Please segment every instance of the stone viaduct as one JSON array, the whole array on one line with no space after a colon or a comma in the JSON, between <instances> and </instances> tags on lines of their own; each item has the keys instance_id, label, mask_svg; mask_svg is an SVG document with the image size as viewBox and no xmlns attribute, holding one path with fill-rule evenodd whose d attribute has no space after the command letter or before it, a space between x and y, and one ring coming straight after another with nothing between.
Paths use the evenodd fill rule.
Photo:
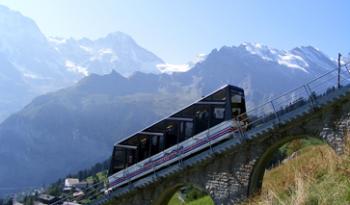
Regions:
<instances>
[{"instance_id":1,"label":"stone viaduct","mask_svg":"<svg viewBox=\"0 0 350 205\"><path fill-rule=\"evenodd\" d=\"M345 86L334 91L312 99L292 111L285 114L281 114L275 119L268 121L258 128L247 132L234 134L232 138L201 153L185 160L180 161L174 165L161 170L147 177L121 188L116 192L107 197L100 199L96 204L160 205L166 205L169 200L175 192L185 185L192 185L207 192L211 197L216 205L236 204L243 201L252 194L257 192L261 188L263 176L267 165L275 151L284 144L294 139L311 137L320 139L329 144L336 152L340 154L344 151L345 141L349 132L350 114L350 87Z\"/></svg>"}]
</instances>

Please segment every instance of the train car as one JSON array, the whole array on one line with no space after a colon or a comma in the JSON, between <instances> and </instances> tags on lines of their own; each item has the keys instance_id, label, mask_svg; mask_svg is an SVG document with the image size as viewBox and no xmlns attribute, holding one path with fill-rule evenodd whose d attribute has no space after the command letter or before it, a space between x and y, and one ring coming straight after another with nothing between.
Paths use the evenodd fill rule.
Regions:
<instances>
[{"instance_id":1,"label":"train car","mask_svg":"<svg viewBox=\"0 0 350 205\"><path fill-rule=\"evenodd\" d=\"M244 90L238 87L230 85L226 85L221 88L184 108L179 111L116 143L114 147L108 174L109 191L152 173L185 158L203 150L232 136L232 132L237 131L238 127L243 128L245 123L237 117L246 112Z\"/></svg>"}]
</instances>

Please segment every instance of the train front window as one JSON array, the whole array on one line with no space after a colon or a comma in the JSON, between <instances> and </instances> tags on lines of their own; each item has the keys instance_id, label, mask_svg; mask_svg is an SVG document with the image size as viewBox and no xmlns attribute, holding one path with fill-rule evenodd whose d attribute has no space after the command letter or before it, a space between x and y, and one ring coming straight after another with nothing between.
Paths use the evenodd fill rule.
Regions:
<instances>
[{"instance_id":1,"label":"train front window","mask_svg":"<svg viewBox=\"0 0 350 205\"><path fill-rule=\"evenodd\" d=\"M125 168L126 154L125 150L126 149L122 148L117 147L114 153L113 160L113 173L116 172L117 172Z\"/></svg>"},{"instance_id":2,"label":"train front window","mask_svg":"<svg viewBox=\"0 0 350 205\"><path fill-rule=\"evenodd\" d=\"M233 94L235 95L231 96L231 102L234 103L242 103L242 96L237 94Z\"/></svg>"},{"instance_id":3,"label":"train front window","mask_svg":"<svg viewBox=\"0 0 350 205\"><path fill-rule=\"evenodd\" d=\"M242 106L243 98L240 93L231 93L231 106L233 118L235 118L242 113Z\"/></svg>"}]
</instances>

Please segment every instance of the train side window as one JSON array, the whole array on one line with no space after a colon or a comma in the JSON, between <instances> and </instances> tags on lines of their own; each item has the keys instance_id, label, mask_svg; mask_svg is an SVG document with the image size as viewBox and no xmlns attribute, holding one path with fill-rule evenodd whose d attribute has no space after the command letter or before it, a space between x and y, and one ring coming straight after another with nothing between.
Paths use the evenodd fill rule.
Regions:
<instances>
[{"instance_id":1,"label":"train side window","mask_svg":"<svg viewBox=\"0 0 350 205\"><path fill-rule=\"evenodd\" d=\"M210 125L211 127L216 125L224 121L225 113L225 109L224 107L216 106L212 106L212 113L211 117L212 116L210 121Z\"/></svg>"},{"instance_id":2,"label":"train side window","mask_svg":"<svg viewBox=\"0 0 350 205\"><path fill-rule=\"evenodd\" d=\"M135 150L131 149L127 149L126 152L127 152L126 161L126 165L129 166L134 165L132 164L136 163L135 152Z\"/></svg>"},{"instance_id":3,"label":"train side window","mask_svg":"<svg viewBox=\"0 0 350 205\"><path fill-rule=\"evenodd\" d=\"M155 136L150 136L151 138L151 144L150 142L151 148L151 155L157 154L159 151L158 136L154 135Z\"/></svg>"},{"instance_id":4,"label":"train side window","mask_svg":"<svg viewBox=\"0 0 350 205\"><path fill-rule=\"evenodd\" d=\"M160 136L159 137L159 150L162 151L165 149L165 144L164 135Z\"/></svg>"},{"instance_id":5,"label":"train side window","mask_svg":"<svg viewBox=\"0 0 350 205\"><path fill-rule=\"evenodd\" d=\"M220 119L218 120L223 119L224 119L225 109L223 108L215 107L214 110L214 118L216 119Z\"/></svg>"},{"instance_id":6,"label":"train side window","mask_svg":"<svg viewBox=\"0 0 350 205\"><path fill-rule=\"evenodd\" d=\"M139 161L143 161L142 160L147 158L148 156L149 158L149 139L147 137L143 136L140 140L139 143L138 154L139 158L138 156Z\"/></svg>"},{"instance_id":7,"label":"train side window","mask_svg":"<svg viewBox=\"0 0 350 205\"><path fill-rule=\"evenodd\" d=\"M179 141L177 142L181 142L191 137L192 137L193 127L193 122L189 121L182 121L180 124L180 132Z\"/></svg>"},{"instance_id":8,"label":"train side window","mask_svg":"<svg viewBox=\"0 0 350 205\"><path fill-rule=\"evenodd\" d=\"M164 136L165 136L165 149L166 149L176 144L177 142L177 133L178 135L176 127L173 125L169 125L166 129Z\"/></svg>"},{"instance_id":9,"label":"train side window","mask_svg":"<svg viewBox=\"0 0 350 205\"><path fill-rule=\"evenodd\" d=\"M209 121L209 111L208 113L209 107L206 107L201 109L197 111L196 110L195 117L195 122L194 134L200 133L201 132L207 129L208 129Z\"/></svg>"},{"instance_id":10,"label":"train side window","mask_svg":"<svg viewBox=\"0 0 350 205\"><path fill-rule=\"evenodd\" d=\"M185 125L185 129L184 136L185 134L185 139L187 139L191 137L192 137L193 129L193 122L186 122Z\"/></svg>"}]
</instances>

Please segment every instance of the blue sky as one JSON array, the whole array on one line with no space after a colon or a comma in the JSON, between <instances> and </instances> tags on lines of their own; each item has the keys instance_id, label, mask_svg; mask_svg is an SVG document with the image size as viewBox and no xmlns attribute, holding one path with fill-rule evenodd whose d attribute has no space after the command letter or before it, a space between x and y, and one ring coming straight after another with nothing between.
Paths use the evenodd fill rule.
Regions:
<instances>
[{"instance_id":1,"label":"blue sky","mask_svg":"<svg viewBox=\"0 0 350 205\"><path fill-rule=\"evenodd\" d=\"M243 42L257 42L281 49L289 49L302 45L313 45L332 57L336 57L338 52L346 53L350 52L350 1L330 0L249 0L222 0L218 1L200 0L179 0L173 1L157 0L28 0L0 0L1 4L18 11L34 20L45 35L50 36L72 37L79 38L84 37L95 38L102 37L113 31L120 31L130 34L139 44L162 58L168 63L179 64L188 62L198 53L209 53L212 49L226 46L238 45Z\"/></svg>"}]
</instances>

